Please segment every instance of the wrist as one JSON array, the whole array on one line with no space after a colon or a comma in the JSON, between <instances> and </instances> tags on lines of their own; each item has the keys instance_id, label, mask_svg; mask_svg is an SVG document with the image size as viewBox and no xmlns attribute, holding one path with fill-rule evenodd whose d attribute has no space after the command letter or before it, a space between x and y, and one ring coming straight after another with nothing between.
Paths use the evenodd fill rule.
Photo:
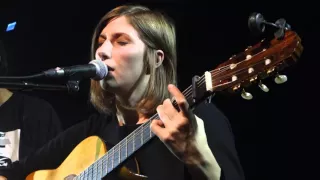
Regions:
<instances>
[{"instance_id":1,"label":"wrist","mask_svg":"<svg viewBox=\"0 0 320 180\"><path fill-rule=\"evenodd\" d=\"M190 174L195 177L204 177L199 179L210 179L216 180L220 179L221 171L221 169L209 147L210 146L202 146L200 150L199 148L193 155L195 156L190 156L188 160L185 164Z\"/></svg>"}]
</instances>

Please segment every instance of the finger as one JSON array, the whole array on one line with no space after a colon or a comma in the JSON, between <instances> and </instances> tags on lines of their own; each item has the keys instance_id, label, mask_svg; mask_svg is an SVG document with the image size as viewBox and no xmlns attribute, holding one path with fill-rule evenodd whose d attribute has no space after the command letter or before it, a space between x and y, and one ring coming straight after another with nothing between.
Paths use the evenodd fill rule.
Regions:
<instances>
[{"instance_id":1,"label":"finger","mask_svg":"<svg viewBox=\"0 0 320 180\"><path fill-rule=\"evenodd\" d=\"M164 107L163 105L159 105L156 110L158 115L160 119L163 123L165 127L172 127L172 123L173 123L168 116L164 111Z\"/></svg>"},{"instance_id":2,"label":"finger","mask_svg":"<svg viewBox=\"0 0 320 180\"><path fill-rule=\"evenodd\" d=\"M170 120L173 120L174 118L178 113L177 109L175 108L170 100L171 99L165 99L163 103L163 112L168 116Z\"/></svg>"},{"instance_id":3,"label":"finger","mask_svg":"<svg viewBox=\"0 0 320 180\"><path fill-rule=\"evenodd\" d=\"M188 115L189 105L185 97L175 85L171 84L168 85L168 90L172 95L175 99L179 107L179 108L184 115L186 116Z\"/></svg>"},{"instance_id":4,"label":"finger","mask_svg":"<svg viewBox=\"0 0 320 180\"><path fill-rule=\"evenodd\" d=\"M152 120L151 125L150 123L150 128L152 132L162 140L165 138L163 137L166 137L168 133L164 127L163 127L164 125L162 121L160 120Z\"/></svg>"}]
</instances>

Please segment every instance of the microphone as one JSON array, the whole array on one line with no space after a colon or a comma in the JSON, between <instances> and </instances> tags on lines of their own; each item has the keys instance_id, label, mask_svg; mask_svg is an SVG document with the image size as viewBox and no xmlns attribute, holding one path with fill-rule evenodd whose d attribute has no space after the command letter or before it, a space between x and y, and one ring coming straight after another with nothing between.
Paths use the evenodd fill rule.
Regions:
<instances>
[{"instance_id":1,"label":"microphone","mask_svg":"<svg viewBox=\"0 0 320 180\"><path fill-rule=\"evenodd\" d=\"M108 72L108 67L100 60L92 60L86 65L77 65L68 67L64 67L56 69L50 69L46 71L43 72L44 76L51 78L67 77L86 78L90 78L96 80L101 80L105 78L107 76Z\"/></svg>"}]
</instances>

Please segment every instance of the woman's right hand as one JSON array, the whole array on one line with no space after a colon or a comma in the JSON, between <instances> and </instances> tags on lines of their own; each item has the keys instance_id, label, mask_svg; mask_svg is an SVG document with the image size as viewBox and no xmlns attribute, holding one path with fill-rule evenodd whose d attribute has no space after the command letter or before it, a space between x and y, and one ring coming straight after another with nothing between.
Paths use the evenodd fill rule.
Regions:
<instances>
[{"instance_id":1,"label":"woman's right hand","mask_svg":"<svg viewBox=\"0 0 320 180\"><path fill-rule=\"evenodd\" d=\"M7 180L7 178L3 176L0 176L0 180Z\"/></svg>"}]
</instances>

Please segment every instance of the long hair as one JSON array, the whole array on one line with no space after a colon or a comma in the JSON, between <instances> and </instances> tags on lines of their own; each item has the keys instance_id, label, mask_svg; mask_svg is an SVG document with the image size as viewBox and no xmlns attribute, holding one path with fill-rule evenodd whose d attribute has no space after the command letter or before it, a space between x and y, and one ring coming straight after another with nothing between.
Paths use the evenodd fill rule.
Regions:
<instances>
[{"instance_id":1,"label":"long hair","mask_svg":"<svg viewBox=\"0 0 320 180\"><path fill-rule=\"evenodd\" d=\"M98 37L104 27L112 20L121 16L125 16L137 32L140 38L146 46L144 57L144 73L150 74L150 78L148 85L142 98L143 100L134 108L139 112L145 115L155 113L156 105L160 104L165 99L170 97L167 87L169 83L176 84L176 66L177 62L176 51L176 40L175 27L173 21L163 13L157 11L153 11L146 7L139 5L124 5L115 8L102 17L102 18L96 27L93 34L91 48L91 58L95 58L95 52L98 46ZM108 113L114 108L115 99L115 95L102 89L98 81L91 80L90 99L95 108L101 112ZM156 68L155 65L155 58L157 58L155 51L159 49L164 52L164 59L161 66Z\"/></svg>"}]
</instances>

